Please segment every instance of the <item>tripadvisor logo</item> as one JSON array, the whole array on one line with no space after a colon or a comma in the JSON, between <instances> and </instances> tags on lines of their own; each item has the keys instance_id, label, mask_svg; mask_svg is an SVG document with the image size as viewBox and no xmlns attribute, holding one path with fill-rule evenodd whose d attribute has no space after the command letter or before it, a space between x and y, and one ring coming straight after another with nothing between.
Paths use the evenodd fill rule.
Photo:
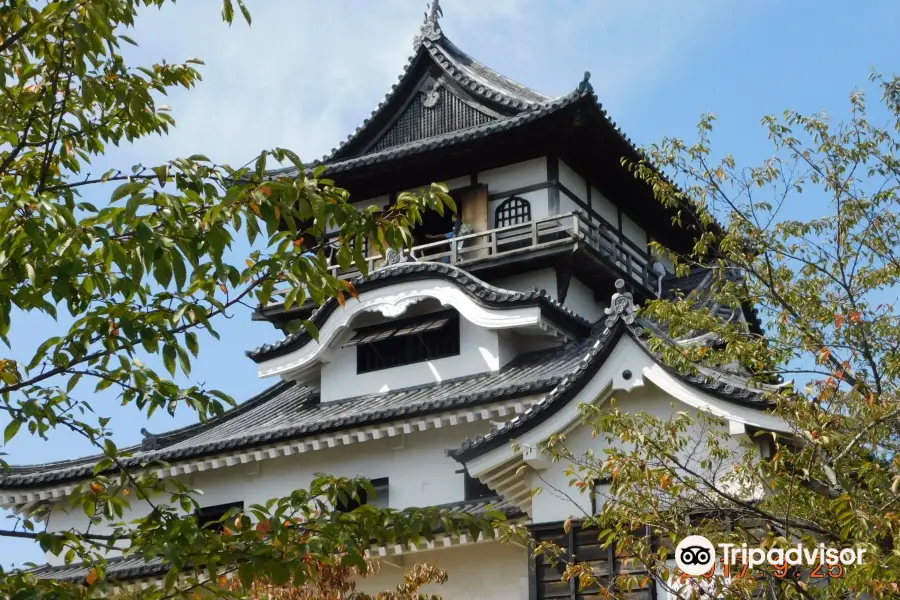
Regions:
<instances>
[{"instance_id":1,"label":"tripadvisor logo","mask_svg":"<svg viewBox=\"0 0 900 600\"><path fill-rule=\"evenodd\" d=\"M716 562L716 553L713 545L705 536L693 535L682 539L676 547L675 556L676 564L682 572L690 576L699 576L709 572Z\"/></svg>"},{"instance_id":2,"label":"tripadvisor logo","mask_svg":"<svg viewBox=\"0 0 900 600\"><path fill-rule=\"evenodd\" d=\"M685 536L675 548L675 562L684 575L695 577L713 574L717 563L717 553L721 557L718 562L722 563L726 577L730 576L733 565L742 565L745 571L754 567L765 564L776 567L775 575L781 577L786 575L788 566L804 566L817 568L814 573L823 567L828 567L827 572L829 577L840 577L843 573L843 566L862 564L866 548L840 548L828 547L823 544L811 547L800 544L787 548L773 548L767 549L727 543L718 544L718 550L706 537L698 535Z\"/></svg>"}]
</instances>

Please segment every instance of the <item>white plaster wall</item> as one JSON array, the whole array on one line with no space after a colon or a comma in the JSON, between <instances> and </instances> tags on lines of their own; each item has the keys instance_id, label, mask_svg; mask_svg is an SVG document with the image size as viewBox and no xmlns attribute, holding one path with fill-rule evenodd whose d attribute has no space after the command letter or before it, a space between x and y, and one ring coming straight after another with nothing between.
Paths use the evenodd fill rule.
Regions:
<instances>
[{"instance_id":1,"label":"white plaster wall","mask_svg":"<svg viewBox=\"0 0 900 600\"><path fill-rule=\"evenodd\" d=\"M543 289L555 297L556 287L556 275L554 270L550 268L546 268L526 273L521 273L500 278L492 281L492 285L505 289L525 292L533 290L534 288Z\"/></svg>"},{"instance_id":2,"label":"white plaster wall","mask_svg":"<svg viewBox=\"0 0 900 600\"><path fill-rule=\"evenodd\" d=\"M501 288L517 291L529 291L535 288L546 290L552 297L556 298L557 283L555 271L549 268L500 278L493 281L494 285ZM594 300L593 292L585 284L573 277L570 282L564 306L590 321L594 321L604 315L604 304Z\"/></svg>"},{"instance_id":3,"label":"white plaster wall","mask_svg":"<svg viewBox=\"0 0 900 600\"><path fill-rule=\"evenodd\" d=\"M582 207L577 204L568 196L560 191L559 198L559 209L558 214L562 215L576 212L580 212L584 213L585 211Z\"/></svg>"},{"instance_id":4,"label":"white plaster wall","mask_svg":"<svg viewBox=\"0 0 900 600\"><path fill-rule=\"evenodd\" d=\"M445 600L527 600L527 572L528 556L526 550L518 546L496 542L484 542L476 544L399 556L390 560L398 566L393 566L382 563L379 574L358 581L357 590L374 595L380 592L394 589L401 582L404 571L413 565L425 563L442 568L448 573L448 581L441 585L430 585L421 589L424 594L438 594Z\"/></svg>"},{"instance_id":5,"label":"white plaster wall","mask_svg":"<svg viewBox=\"0 0 900 600\"><path fill-rule=\"evenodd\" d=\"M562 521L570 517L576 518L590 512L591 504L589 495L569 486L569 478L564 472L572 463L560 461L541 471L529 469L526 474L526 481L532 488L540 486L543 490L532 499L532 518L535 523ZM634 413L643 412L662 418L668 418L675 411L686 411L692 418L697 415L696 410L676 400L645 379L645 385L634 389L630 392L615 392L616 408ZM589 427L580 425L567 433L566 444L576 455L580 455L590 448L601 461L604 457L604 449L608 447L600 435L592 440ZM705 455L705 448L695 448L689 443L687 452L693 465ZM695 422L695 430L682 434L698 440L708 440L709 432L702 433ZM745 450L735 438L729 438L735 456L741 457ZM601 506L603 501L598 494L597 507Z\"/></svg>"},{"instance_id":6,"label":"white plaster wall","mask_svg":"<svg viewBox=\"0 0 900 600\"><path fill-rule=\"evenodd\" d=\"M601 318L605 317L604 308L605 304L595 300L593 291L579 280L573 277L570 281L564 304L564 306L589 321L593 322Z\"/></svg>"},{"instance_id":7,"label":"white plaster wall","mask_svg":"<svg viewBox=\"0 0 900 600\"><path fill-rule=\"evenodd\" d=\"M490 194L500 193L547 181L547 167L546 156L477 173L478 183L487 185Z\"/></svg>"},{"instance_id":8,"label":"white plaster wall","mask_svg":"<svg viewBox=\"0 0 900 600\"><path fill-rule=\"evenodd\" d=\"M353 346L338 349L328 362L323 363L321 371L321 399L324 403L374 393L380 393L412 386L433 383L473 374L497 371L501 367L500 344L497 332L477 326L460 316L460 353L455 356L360 374L357 373L357 348Z\"/></svg>"},{"instance_id":9,"label":"white plaster wall","mask_svg":"<svg viewBox=\"0 0 900 600\"><path fill-rule=\"evenodd\" d=\"M595 188L591 187L591 208L614 227L618 228L618 211L617 207Z\"/></svg>"},{"instance_id":10,"label":"white plaster wall","mask_svg":"<svg viewBox=\"0 0 900 600\"><path fill-rule=\"evenodd\" d=\"M662 256L653 249L650 254L654 261L660 262L665 268L668 273L674 273L675 270L673 261L667 256Z\"/></svg>"},{"instance_id":11,"label":"white plaster wall","mask_svg":"<svg viewBox=\"0 0 900 600\"><path fill-rule=\"evenodd\" d=\"M587 188L585 180L575 170L570 167L563 161L559 159L559 180L561 184L575 195L578 199L587 204ZM560 193L561 208L564 199L573 206L577 206L564 194ZM560 212L570 212L567 210Z\"/></svg>"},{"instance_id":12,"label":"white plaster wall","mask_svg":"<svg viewBox=\"0 0 900 600\"><path fill-rule=\"evenodd\" d=\"M445 449L457 447L464 438L486 433L491 425L487 420L443 428L311 452L197 473L178 479L203 492L200 498L201 506L210 506L241 501L247 506L290 494L293 490L308 487L315 474L322 472L337 476L365 476L371 478L389 477L388 502L390 508L401 509L416 506L423 507L464 500L464 475L457 472L461 466L445 454ZM48 530L61 531L69 529L84 530L88 521L80 507L65 513L66 503L51 513ZM145 502L132 497L132 509L122 518L126 522L147 514L150 506ZM109 528L95 525L90 531L97 534L108 532ZM50 564L61 564L62 559L47 555ZM382 504L383 498L376 498L376 504Z\"/></svg>"},{"instance_id":13,"label":"white plaster wall","mask_svg":"<svg viewBox=\"0 0 900 600\"><path fill-rule=\"evenodd\" d=\"M630 218L623 214L622 217L622 232L624 236L636 244L641 249L646 251L648 243L648 240L646 232Z\"/></svg>"}]
</instances>

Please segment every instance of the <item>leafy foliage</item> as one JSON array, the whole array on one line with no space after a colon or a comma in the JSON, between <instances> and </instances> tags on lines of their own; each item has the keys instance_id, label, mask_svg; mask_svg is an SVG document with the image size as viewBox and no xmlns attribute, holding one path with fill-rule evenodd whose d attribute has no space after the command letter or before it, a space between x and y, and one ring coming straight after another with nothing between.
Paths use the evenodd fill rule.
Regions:
<instances>
[{"instance_id":1,"label":"leafy foliage","mask_svg":"<svg viewBox=\"0 0 900 600\"><path fill-rule=\"evenodd\" d=\"M795 578L771 567L756 567L756 577L717 578L687 590L698 597L750 598L762 588L779 598L887 598L900 594L900 436L900 317L896 310L900 265L900 135L900 80L872 76L883 101L874 112L868 108L863 90L850 95L850 120L839 124L820 114L810 116L788 111L783 118L766 117L762 122L774 147L774 155L758 167L742 167L730 154L715 160L711 148L712 116L702 118L694 145L670 138L648 149L646 160L627 166L651 187L660 201L678 212L677 222L697 234L693 249L682 255L655 248L671 257L682 275L697 267L711 267L718 278L715 301L726 307L756 307L767 326L764 336L743 322L726 323L709 312L696 310L696 297L655 300L644 307L642 316L665 324L669 335L651 341L672 367L719 377L739 368L752 384L766 386L773 413L786 423L787 434L750 431L744 444L730 434L726 423L709 415L679 412L669 417L627 411L627 404L583 408L588 430L601 442L602 452L574 453L564 435L546 441L545 447L567 467L572 486L584 494L595 494L601 510L583 521L599 528L601 540L636 553L663 585L671 585L673 546L688 534L702 534L713 541L776 548L798 543L865 549L864 565L846 568L826 585L806 572ZM694 332L713 332L715 342L688 347L670 341ZM586 567L570 566L585 586L598 581ZM647 525L655 537L643 535Z\"/></svg>"},{"instance_id":2,"label":"leafy foliage","mask_svg":"<svg viewBox=\"0 0 900 600\"><path fill-rule=\"evenodd\" d=\"M319 576L324 565L363 568L365 550L371 542L405 541L431 535L432 527L494 532L483 520L428 511L378 511L365 506L349 514L330 510L340 498L357 493L360 483L319 476L309 488L249 509L220 535L190 518L198 493L176 480L158 476L159 463L140 465L112 442L109 418L95 417L86 397L109 388L118 391L122 404L133 404L150 416L156 411L194 410L202 421L222 414L233 401L224 391L179 386L173 379L179 370L187 375L201 351L200 333L216 336L215 323L241 302L268 303L276 289L286 289L285 306L337 296L342 303L357 294L352 285L333 276L325 267L325 232L338 230L337 259L344 269L354 264L365 274L367 265L359 250L367 238L378 252L411 244L410 230L426 210L456 210L444 186L436 184L416 194L402 193L391 207L361 210L319 169L308 171L293 152L283 149L267 151L238 168L197 155L153 166L135 165L92 175L89 165L108 148L154 134L164 134L175 124L166 106L157 103L171 88L192 88L200 79L200 60L139 66L126 64L120 45L137 43L125 34L140 10L166 5L167 0L15 0L0 7L0 195L0 337L9 347L12 321L28 312L51 320L70 315L73 323L42 342L28 363L0 357L0 411L4 416L4 443L27 432L45 438L53 429L67 429L89 440L101 452L92 480L79 486L69 499L91 524L84 532L38 533L35 519L46 506L20 522L21 529L0 534L35 538L45 550L91 566L83 586L40 581L20 572L0 574L0 597L79 597L109 588L104 550L123 547L127 555L162 561L169 567L165 585L142 591L147 598L175 597L216 586L221 573L233 573L248 586L259 577L278 585L289 579L302 586ZM250 16L242 1L223 0L222 17L231 24L237 10L249 24ZM238 239L260 249L235 261L229 250ZM271 175L272 159L294 165L300 175ZM132 522L123 522L136 504L146 505L149 515ZM165 372L148 366L147 357L160 360ZM111 191L106 203L93 199Z\"/></svg>"},{"instance_id":3,"label":"leafy foliage","mask_svg":"<svg viewBox=\"0 0 900 600\"><path fill-rule=\"evenodd\" d=\"M377 575L381 565L376 561L367 561L366 567L323 566L315 583L302 586L290 584L278 586L260 581L254 582L250 589L250 597L254 600L375 600L436 600L438 596L422 594L419 589L428 584L444 584L449 576L445 571L427 564L417 564L405 571L402 583L398 584L395 589L382 591L375 596L357 591L357 581L361 578ZM236 590L241 590L241 583L234 581L232 587Z\"/></svg>"}]
</instances>

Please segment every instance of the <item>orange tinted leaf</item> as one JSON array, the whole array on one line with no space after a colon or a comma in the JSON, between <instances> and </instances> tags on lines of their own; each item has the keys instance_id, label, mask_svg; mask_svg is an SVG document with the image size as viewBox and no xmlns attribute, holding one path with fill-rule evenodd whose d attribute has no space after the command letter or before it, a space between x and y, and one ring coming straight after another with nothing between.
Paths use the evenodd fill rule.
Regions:
<instances>
[{"instance_id":1,"label":"orange tinted leaf","mask_svg":"<svg viewBox=\"0 0 900 600\"><path fill-rule=\"evenodd\" d=\"M274 212L276 220L280 220L281 215L281 211L280 207L276 206L274 210Z\"/></svg>"},{"instance_id":2,"label":"orange tinted leaf","mask_svg":"<svg viewBox=\"0 0 900 600\"><path fill-rule=\"evenodd\" d=\"M845 318L844 315L839 314L835 314L834 317L835 324L836 328L840 328L844 322Z\"/></svg>"},{"instance_id":3,"label":"orange tinted leaf","mask_svg":"<svg viewBox=\"0 0 900 600\"><path fill-rule=\"evenodd\" d=\"M255 262L250 259L246 259L246 261L245 261L248 267L253 267L255 263Z\"/></svg>"},{"instance_id":4,"label":"orange tinted leaf","mask_svg":"<svg viewBox=\"0 0 900 600\"><path fill-rule=\"evenodd\" d=\"M87 585L91 585L95 584L99 577L98 572L96 568L92 568L88 573L86 577Z\"/></svg>"},{"instance_id":5,"label":"orange tinted leaf","mask_svg":"<svg viewBox=\"0 0 900 600\"><path fill-rule=\"evenodd\" d=\"M268 186L264 185L259 188L262 194L269 196L271 193L271 188Z\"/></svg>"},{"instance_id":6,"label":"orange tinted leaf","mask_svg":"<svg viewBox=\"0 0 900 600\"><path fill-rule=\"evenodd\" d=\"M345 306L346 302L346 300L343 293L339 291L337 294L336 298L340 306Z\"/></svg>"},{"instance_id":7,"label":"orange tinted leaf","mask_svg":"<svg viewBox=\"0 0 900 600\"><path fill-rule=\"evenodd\" d=\"M250 203L250 205L249 205L251 209L257 216L261 216L259 205L255 203Z\"/></svg>"},{"instance_id":8,"label":"orange tinted leaf","mask_svg":"<svg viewBox=\"0 0 900 600\"><path fill-rule=\"evenodd\" d=\"M227 292L227 286L226 288L225 284L220 284L220 288L223 292Z\"/></svg>"},{"instance_id":9,"label":"orange tinted leaf","mask_svg":"<svg viewBox=\"0 0 900 600\"><path fill-rule=\"evenodd\" d=\"M90 487L91 491L97 494L103 493L106 489L104 485L97 481L93 481L95 482L91 482Z\"/></svg>"},{"instance_id":10,"label":"orange tinted leaf","mask_svg":"<svg viewBox=\"0 0 900 600\"><path fill-rule=\"evenodd\" d=\"M359 293L355 286L352 282L344 280L344 287L349 291L347 292L359 302Z\"/></svg>"},{"instance_id":11,"label":"orange tinted leaf","mask_svg":"<svg viewBox=\"0 0 900 600\"><path fill-rule=\"evenodd\" d=\"M849 320L852 322L860 323L862 321L862 317L861 312L857 311L854 311L849 314Z\"/></svg>"},{"instance_id":12,"label":"orange tinted leaf","mask_svg":"<svg viewBox=\"0 0 900 600\"><path fill-rule=\"evenodd\" d=\"M218 583L219 587L226 587L228 583L228 579L225 575L221 575L218 579Z\"/></svg>"}]
</instances>

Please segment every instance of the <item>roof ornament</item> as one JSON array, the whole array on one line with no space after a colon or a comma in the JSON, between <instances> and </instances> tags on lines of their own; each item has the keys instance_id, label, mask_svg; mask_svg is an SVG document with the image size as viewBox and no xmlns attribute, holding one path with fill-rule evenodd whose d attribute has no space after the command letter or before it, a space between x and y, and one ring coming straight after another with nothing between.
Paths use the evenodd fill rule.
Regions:
<instances>
[{"instance_id":1,"label":"roof ornament","mask_svg":"<svg viewBox=\"0 0 900 600\"><path fill-rule=\"evenodd\" d=\"M636 308L634 304L633 295L629 292L623 291L625 287L625 283L623 279L616 279L615 284L617 291L611 298L610 306L604 309L606 316L605 323L606 331L609 331L620 318L627 325L633 325L636 315Z\"/></svg>"},{"instance_id":2,"label":"roof ornament","mask_svg":"<svg viewBox=\"0 0 900 600\"><path fill-rule=\"evenodd\" d=\"M440 89L442 85L440 81L429 75L423 82L419 92L422 94L421 99L423 106L427 108L434 108L437 104L440 98Z\"/></svg>"},{"instance_id":3,"label":"roof ornament","mask_svg":"<svg viewBox=\"0 0 900 600\"><path fill-rule=\"evenodd\" d=\"M435 42L440 40L442 36L442 32L439 23L439 18L443 16L443 12L441 8L438 0L434 0L428 5L428 10L425 14L425 21L420 29L420 34L414 40L414 47L418 48L425 39Z\"/></svg>"},{"instance_id":4,"label":"roof ornament","mask_svg":"<svg viewBox=\"0 0 900 600\"><path fill-rule=\"evenodd\" d=\"M141 451L154 451L160 449L161 445L157 436L151 433L144 428L141 428L140 432L144 436L141 445Z\"/></svg>"},{"instance_id":5,"label":"roof ornament","mask_svg":"<svg viewBox=\"0 0 900 600\"><path fill-rule=\"evenodd\" d=\"M589 81L590 81L591 74L589 71L585 71L583 79L579 84L575 90L579 93L593 93L593 88Z\"/></svg>"}]
</instances>

